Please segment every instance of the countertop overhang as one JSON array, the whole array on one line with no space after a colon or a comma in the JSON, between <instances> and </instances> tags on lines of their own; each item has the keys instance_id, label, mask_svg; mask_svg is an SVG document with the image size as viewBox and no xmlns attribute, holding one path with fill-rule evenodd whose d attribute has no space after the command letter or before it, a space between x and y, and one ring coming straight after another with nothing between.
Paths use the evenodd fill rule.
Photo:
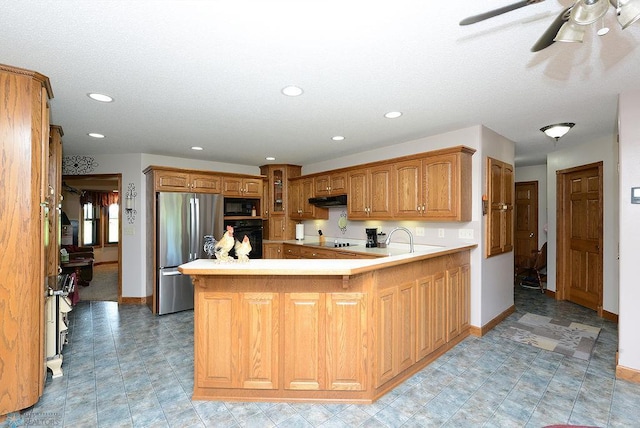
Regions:
<instances>
[{"instance_id":1,"label":"countertop overhang","mask_svg":"<svg viewBox=\"0 0 640 428\"><path fill-rule=\"evenodd\" d=\"M478 244L463 244L440 246L427 246L422 250L418 244L414 253L404 252L397 255L398 250L394 248L380 249L367 249L367 253L371 250L384 250L388 256L371 259L251 259L245 262L241 262L237 260L221 261L214 259L199 259L179 266L178 270L183 274L192 275L224 276L239 275L268 275L293 276L302 275L349 276L380 269L437 257L475 248ZM350 247L347 251L356 251L356 247Z\"/></svg>"}]
</instances>

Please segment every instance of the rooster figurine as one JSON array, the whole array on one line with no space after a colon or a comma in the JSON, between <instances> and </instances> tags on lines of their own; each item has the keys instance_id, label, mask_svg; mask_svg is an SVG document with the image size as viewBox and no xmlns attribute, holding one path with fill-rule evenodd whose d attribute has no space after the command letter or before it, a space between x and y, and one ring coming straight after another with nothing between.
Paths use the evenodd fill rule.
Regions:
<instances>
[{"instance_id":1,"label":"rooster figurine","mask_svg":"<svg viewBox=\"0 0 640 428\"><path fill-rule=\"evenodd\" d=\"M228 254L230 250L234 247L235 241L233 236L234 230L232 226L227 226L226 231L221 239L215 243L214 252L216 259L223 261L227 261L230 258Z\"/></svg>"},{"instance_id":2,"label":"rooster figurine","mask_svg":"<svg viewBox=\"0 0 640 428\"><path fill-rule=\"evenodd\" d=\"M248 254L251 252L252 248L249 239L247 235L245 235L242 242L238 241L235 242L234 250L238 260L244 262L249 260Z\"/></svg>"}]
</instances>

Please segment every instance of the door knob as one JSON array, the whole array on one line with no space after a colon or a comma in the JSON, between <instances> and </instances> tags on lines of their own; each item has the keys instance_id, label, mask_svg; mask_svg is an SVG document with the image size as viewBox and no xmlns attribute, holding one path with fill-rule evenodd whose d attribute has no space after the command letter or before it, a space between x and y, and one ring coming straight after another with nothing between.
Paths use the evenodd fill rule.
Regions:
<instances>
[{"instance_id":1,"label":"door knob","mask_svg":"<svg viewBox=\"0 0 640 428\"><path fill-rule=\"evenodd\" d=\"M535 237L534 236L534 234L532 231L529 236L531 238Z\"/></svg>"}]
</instances>

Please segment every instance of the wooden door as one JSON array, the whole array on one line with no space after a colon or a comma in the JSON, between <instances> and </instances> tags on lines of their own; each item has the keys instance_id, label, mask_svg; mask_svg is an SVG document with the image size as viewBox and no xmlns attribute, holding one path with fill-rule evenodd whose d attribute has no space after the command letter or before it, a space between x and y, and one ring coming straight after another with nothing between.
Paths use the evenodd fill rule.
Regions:
<instances>
[{"instance_id":1,"label":"wooden door","mask_svg":"<svg viewBox=\"0 0 640 428\"><path fill-rule=\"evenodd\" d=\"M557 281L561 299L565 299L594 310L601 316L602 312L603 272L602 225L603 221L602 162L559 172L558 179L558 223L559 227L558 240L558 258Z\"/></svg>"},{"instance_id":2,"label":"wooden door","mask_svg":"<svg viewBox=\"0 0 640 428\"><path fill-rule=\"evenodd\" d=\"M537 251L539 247L538 238L538 181L529 181L515 183L515 221L514 244L514 260L515 266L522 266L531 256L533 251Z\"/></svg>"}]
</instances>

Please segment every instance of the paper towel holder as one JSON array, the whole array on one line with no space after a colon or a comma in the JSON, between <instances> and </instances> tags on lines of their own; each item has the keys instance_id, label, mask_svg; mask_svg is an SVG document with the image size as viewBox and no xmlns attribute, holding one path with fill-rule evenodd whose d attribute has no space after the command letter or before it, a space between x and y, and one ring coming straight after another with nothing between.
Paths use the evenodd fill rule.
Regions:
<instances>
[{"instance_id":1,"label":"paper towel holder","mask_svg":"<svg viewBox=\"0 0 640 428\"><path fill-rule=\"evenodd\" d=\"M296 225L296 229L295 236L296 240L300 241L304 240L304 224L300 223L297 223Z\"/></svg>"}]
</instances>

